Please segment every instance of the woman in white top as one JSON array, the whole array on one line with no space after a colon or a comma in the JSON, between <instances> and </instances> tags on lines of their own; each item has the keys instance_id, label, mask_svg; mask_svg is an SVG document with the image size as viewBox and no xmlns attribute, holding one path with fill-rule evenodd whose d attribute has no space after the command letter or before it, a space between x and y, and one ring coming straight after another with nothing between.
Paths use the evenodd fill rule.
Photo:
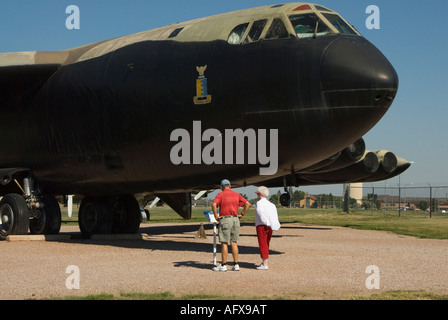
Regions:
<instances>
[{"instance_id":1,"label":"woman in white top","mask_svg":"<svg viewBox=\"0 0 448 320\"><path fill-rule=\"evenodd\" d=\"M280 228L280 224L278 218L277 210L276 206L267 199L269 195L269 190L263 186L258 188L257 193L259 201L256 203L255 210L255 222L259 246L260 250L260 254L263 261L257 268L259 270L268 270L269 246L273 231L278 231Z\"/></svg>"}]
</instances>

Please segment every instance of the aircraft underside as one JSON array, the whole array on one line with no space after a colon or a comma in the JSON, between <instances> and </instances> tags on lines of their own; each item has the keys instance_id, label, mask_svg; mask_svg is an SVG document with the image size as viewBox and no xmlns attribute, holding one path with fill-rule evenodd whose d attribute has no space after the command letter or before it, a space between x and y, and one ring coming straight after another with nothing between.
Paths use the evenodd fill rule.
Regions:
<instances>
[{"instance_id":1,"label":"aircraft underside","mask_svg":"<svg viewBox=\"0 0 448 320\"><path fill-rule=\"evenodd\" d=\"M388 151L366 151L363 139L359 140L330 157L301 170L295 171L280 170L276 177L255 175L241 178L231 174L233 187L240 187L250 185L273 187L284 187L285 193L281 195L280 201L283 206L289 206L290 198L288 191L289 186L299 186L359 182L373 182L390 178L402 173L409 167L410 163ZM82 200L78 215L80 229L85 238L95 234L130 234L137 233L142 219L142 208L155 199L160 199L169 206L184 219L190 219L192 211L192 196L200 192L199 188L189 188L181 191L171 190L120 194L111 189L111 193L102 195L85 195ZM0 239L5 239L10 235L31 233L32 234L58 234L61 226L61 214L60 205L54 195L43 192L29 170L22 168L0 170L2 177L0 189L3 195L0 205ZM211 180L209 184L204 183L202 195L217 188L217 182Z\"/></svg>"}]
</instances>

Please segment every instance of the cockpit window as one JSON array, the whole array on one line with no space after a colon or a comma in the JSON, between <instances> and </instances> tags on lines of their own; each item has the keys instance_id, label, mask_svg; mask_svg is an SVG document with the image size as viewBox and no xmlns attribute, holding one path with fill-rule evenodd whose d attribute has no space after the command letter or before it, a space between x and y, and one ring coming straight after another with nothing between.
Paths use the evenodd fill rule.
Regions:
<instances>
[{"instance_id":1,"label":"cockpit window","mask_svg":"<svg viewBox=\"0 0 448 320\"><path fill-rule=\"evenodd\" d=\"M289 17L290 20L296 33L299 38L307 38L315 36L313 35L319 36L331 33L331 31L329 27L313 13L308 13L310 14L293 15Z\"/></svg>"},{"instance_id":2,"label":"cockpit window","mask_svg":"<svg viewBox=\"0 0 448 320\"><path fill-rule=\"evenodd\" d=\"M348 34L357 35L357 33L339 16L335 14L323 13L322 13L325 17L340 33L344 34Z\"/></svg>"},{"instance_id":3,"label":"cockpit window","mask_svg":"<svg viewBox=\"0 0 448 320\"><path fill-rule=\"evenodd\" d=\"M284 24L281 19L274 19L267 33L265 38L268 39L277 39L288 38L289 36L288 32Z\"/></svg>"},{"instance_id":4,"label":"cockpit window","mask_svg":"<svg viewBox=\"0 0 448 320\"><path fill-rule=\"evenodd\" d=\"M319 5L315 5L315 8L320 11L330 12L332 11L324 7Z\"/></svg>"},{"instance_id":5,"label":"cockpit window","mask_svg":"<svg viewBox=\"0 0 448 320\"><path fill-rule=\"evenodd\" d=\"M236 45L241 43L244 35L246 31L249 24L250 23L245 23L240 25L239 25L233 29L228 38L228 43L230 44L234 44Z\"/></svg>"},{"instance_id":6,"label":"cockpit window","mask_svg":"<svg viewBox=\"0 0 448 320\"><path fill-rule=\"evenodd\" d=\"M179 28L178 28L173 31L169 36L168 38L173 38L177 37L177 35L185 28L183 27Z\"/></svg>"},{"instance_id":7,"label":"cockpit window","mask_svg":"<svg viewBox=\"0 0 448 320\"><path fill-rule=\"evenodd\" d=\"M258 41L267 23L267 19L262 19L264 20L260 20L256 21L253 23L251 28L246 39L245 39L244 43L255 42L253 41Z\"/></svg>"}]
</instances>

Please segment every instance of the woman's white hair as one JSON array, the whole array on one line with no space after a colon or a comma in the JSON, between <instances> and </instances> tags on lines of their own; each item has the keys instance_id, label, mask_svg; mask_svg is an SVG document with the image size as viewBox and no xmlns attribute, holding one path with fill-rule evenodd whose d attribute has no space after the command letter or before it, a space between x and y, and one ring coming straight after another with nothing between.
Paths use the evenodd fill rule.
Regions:
<instances>
[{"instance_id":1,"label":"woman's white hair","mask_svg":"<svg viewBox=\"0 0 448 320\"><path fill-rule=\"evenodd\" d=\"M263 197L267 198L269 195L269 191L267 187L264 186L260 186L262 187L259 187L256 193L260 193Z\"/></svg>"}]
</instances>

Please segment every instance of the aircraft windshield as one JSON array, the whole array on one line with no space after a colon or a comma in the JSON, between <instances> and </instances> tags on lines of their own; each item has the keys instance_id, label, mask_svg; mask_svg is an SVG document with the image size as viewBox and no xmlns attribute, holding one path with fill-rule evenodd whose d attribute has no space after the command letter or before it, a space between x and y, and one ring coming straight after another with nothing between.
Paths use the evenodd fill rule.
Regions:
<instances>
[{"instance_id":1,"label":"aircraft windshield","mask_svg":"<svg viewBox=\"0 0 448 320\"><path fill-rule=\"evenodd\" d=\"M325 17L340 33L344 34L348 34L357 35L357 33L339 16L335 14L325 13L321 12Z\"/></svg>"},{"instance_id":2,"label":"aircraft windshield","mask_svg":"<svg viewBox=\"0 0 448 320\"><path fill-rule=\"evenodd\" d=\"M319 19L317 15L313 13L309 13L307 14L293 15L289 17L290 20L296 33L299 38L309 38L315 36L313 35L319 36L331 33L330 29L323 21Z\"/></svg>"}]
</instances>

